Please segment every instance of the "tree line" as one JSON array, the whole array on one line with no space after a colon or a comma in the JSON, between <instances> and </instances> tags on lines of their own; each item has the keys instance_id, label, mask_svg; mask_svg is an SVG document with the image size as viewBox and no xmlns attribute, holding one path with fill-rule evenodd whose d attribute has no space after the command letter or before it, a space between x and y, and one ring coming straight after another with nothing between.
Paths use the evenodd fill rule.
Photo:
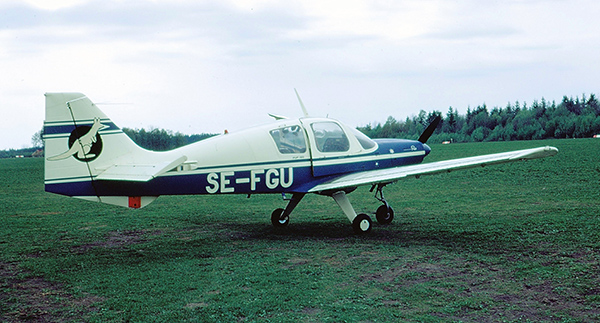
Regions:
<instances>
[{"instance_id":1,"label":"tree line","mask_svg":"<svg viewBox=\"0 0 600 323\"><path fill-rule=\"evenodd\" d=\"M473 109L468 108L465 115L459 114L457 110L450 106L445 115L436 110L429 112L421 110L417 116L408 117L403 121L399 121L390 115L384 124L379 123L357 128L371 138L398 138L417 139L433 119L440 115L442 120L428 142L439 143L446 141L454 142L532 140L555 138L586 138L600 133L600 102L594 93L588 96L583 94L581 98L564 96L560 104L553 101L549 102L543 98L529 105L525 102L508 103L504 108L496 107L489 109L485 103ZM142 147L150 150L163 151L172 149L214 136L207 133L186 135L168 130L154 128L150 130L123 128L124 132L135 142Z\"/></svg>"},{"instance_id":2,"label":"tree line","mask_svg":"<svg viewBox=\"0 0 600 323\"><path fill-rule=\"evenodd\" d=\"M596 134L600 134L600 103L594 93L588 97L584 94L581 98L564 96L558 105L555 101L549 102L544 99L536 100L530 105L525 102L508 103L505 108L495 107L490 109L484 104L473 109L469 107L465 115L458 114L457 110L450 107L445 115L438 111L427 112L422 109L417 116L408 117L403 121L399 121L390 116L384 124L378 123L374 125L369 124L358 129L372 138L401 138L416 139L436 116L440 116L442 121L428 142L439 143L446 141L458 142L489 141L532 140L554 138L580 138L591 137Z\"/></svg>"},{"instance_id":3,"label":"tree line","mask_svg":"<svg viewBox=\"0 0 600 323\"><path fill-rule=\"evenodd\" d=\"M122 131L126 134L138 145L143 148L156 151L165 151L173 149L201 140L214 136L214 134L202 133L201 134L185 135L181 133L163 129L155 128L149 130L143 129L145 128L140 129L122 128Z\"/></svg>"}]
</instances>

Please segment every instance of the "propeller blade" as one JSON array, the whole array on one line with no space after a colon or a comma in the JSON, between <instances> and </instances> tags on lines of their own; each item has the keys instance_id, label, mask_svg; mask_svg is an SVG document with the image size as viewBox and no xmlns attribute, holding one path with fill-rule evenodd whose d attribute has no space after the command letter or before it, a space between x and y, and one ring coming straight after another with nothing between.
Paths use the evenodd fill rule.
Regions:
<instances>
[{"instance_id":1,"label":"propeller blade","mask_svg":"<svg viewBox=\"0 0 600 323\"><path fill-rule=\"evenodd\" d=\"M440 116L436 116L436 117L425 130L421 135L418 140L420 142L424 144L425 144L430 137L433 133L441 121L441 117Z\"/></svg>"}]
</instances>

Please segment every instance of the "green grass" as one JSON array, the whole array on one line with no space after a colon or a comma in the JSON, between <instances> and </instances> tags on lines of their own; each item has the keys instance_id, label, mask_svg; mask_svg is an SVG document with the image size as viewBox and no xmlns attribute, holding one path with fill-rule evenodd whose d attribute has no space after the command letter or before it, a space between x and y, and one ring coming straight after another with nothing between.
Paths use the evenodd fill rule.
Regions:
<instances>
[{"instance_id":1,"label":"green grass","mask_svg":"<svg viewBox=\"0 0 600 323\"><path fill-rule=\"evenodd\" d=\"M401 181L386 188L386 198L394 206L396 217L391 226L375 226L369 235L355 236L348 222L331 198L308 195L293 213L289 227L279 231L271 227L269 217L272 209L286 205L278 195L246 196L184 196L162 197L144 209L132 210L76 200L43 192L43 161L39 159L0 160L0 321L40 320L64 322L342 322L538 322L590 322L600 320L600 139L563 140L432 145L433 151L426 161L431 161L547 145L559 147L559 155L546 159L489 167ZM358 212L373 213L379 205L366 186L349 195Z\"/></svg>"}]
</instances>

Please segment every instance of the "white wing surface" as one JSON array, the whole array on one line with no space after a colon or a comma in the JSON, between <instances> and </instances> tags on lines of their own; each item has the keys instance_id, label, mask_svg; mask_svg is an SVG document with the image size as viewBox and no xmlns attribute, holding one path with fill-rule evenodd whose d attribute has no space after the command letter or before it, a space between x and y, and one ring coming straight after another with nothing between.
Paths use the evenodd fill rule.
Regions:
<instances>
[{"instance_id":1,"label":"white wing surface","mask_svg":"<svg viewBox=\"0 0 600 323\"><path fill-rule=\"evenodd\" d=\"M530 149L521 150L449 160L429 163L360 172L341 176L312 188L308 192L320 192L359 186L370 184L380 184L391 183L403 178L409 177L435 174L457 170L489 165L541 158L552 156L558 153L558 148L547 146Z\"/></svg>"}]
</instances>

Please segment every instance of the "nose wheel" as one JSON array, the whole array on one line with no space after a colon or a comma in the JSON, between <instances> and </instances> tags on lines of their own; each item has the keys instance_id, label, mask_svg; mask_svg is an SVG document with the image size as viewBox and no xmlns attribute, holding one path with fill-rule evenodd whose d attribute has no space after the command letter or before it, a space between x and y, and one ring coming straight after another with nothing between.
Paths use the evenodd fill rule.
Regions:
<instances>
[{"instance_id":1,"label":"nose wheel","mask_svg":"<svg viewBox=\"0 0 600 323\"><path fill-rule=\"evenodd\" d=\"M385 199L383 192L383 187L388 184L376 184L371 189L371 193L376 187L375 198L384 204L376 210L376 218L379 224L385 225L390 224L393 220L394 216L394 212L393 208L389 205Z\"/></svg>"},{"instance_id":2,"label":"nose wheel","mask_svg":"<svg viewBox=\"0 0 600 323\"><path fill-rule=\"evenodd\" d=\"M393 221L394 215L394 211L389 205L388 207L387 203L384 205L382 205L377 209L376 214L376 218L379 224L385 225L389 224Z\"/></svg>"}]
</instances>

